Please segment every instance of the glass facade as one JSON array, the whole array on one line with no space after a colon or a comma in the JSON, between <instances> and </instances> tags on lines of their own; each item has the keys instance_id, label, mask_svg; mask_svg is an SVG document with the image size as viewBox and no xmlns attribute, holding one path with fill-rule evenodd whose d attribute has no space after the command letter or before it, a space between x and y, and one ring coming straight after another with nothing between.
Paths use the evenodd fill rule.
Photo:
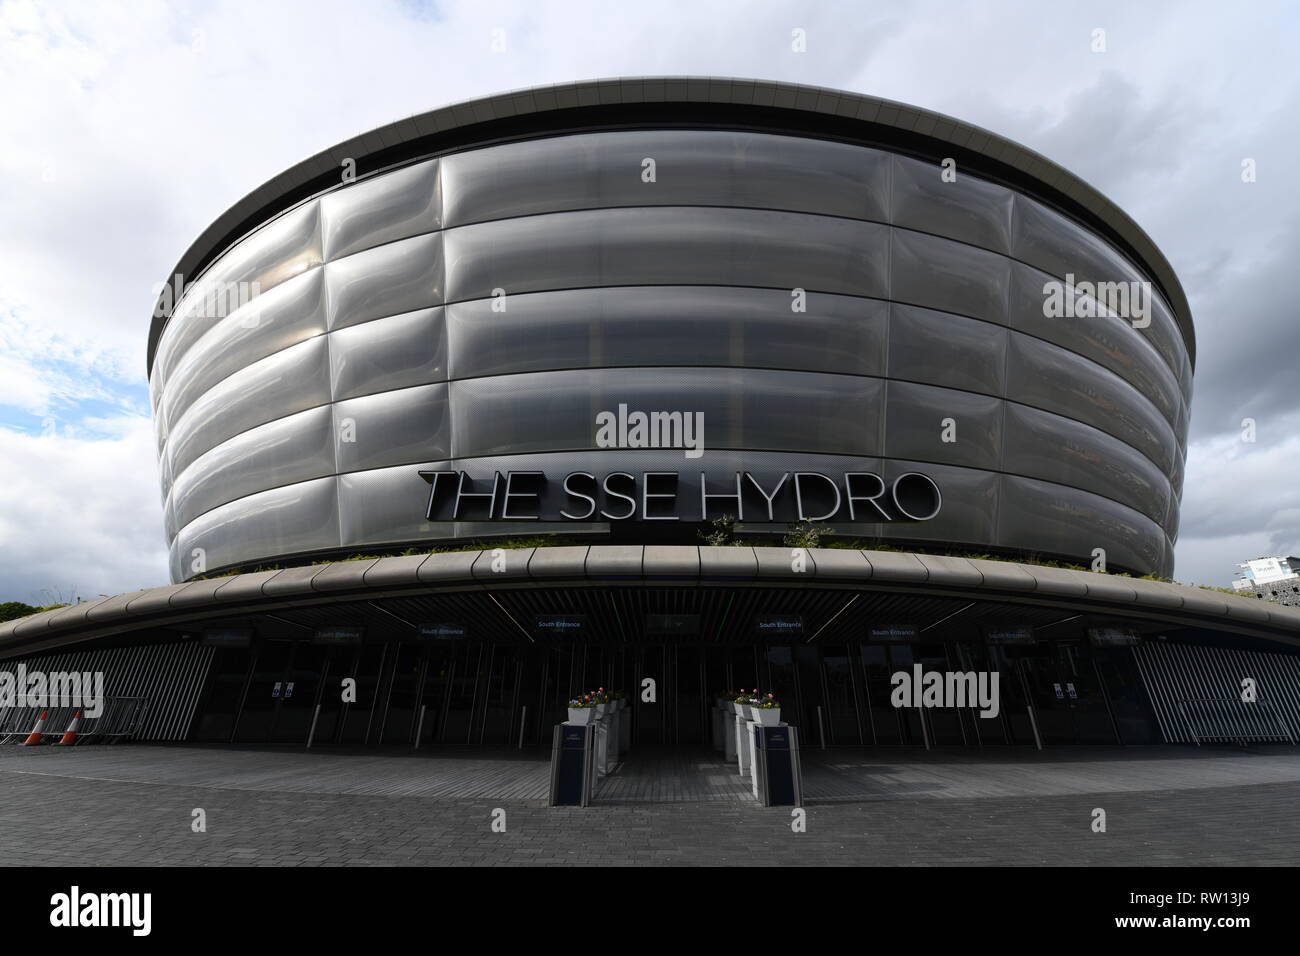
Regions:
<instances>
[{"instance_id":1,"label":"glass facade","mask_svg":"<svg viewBox=\"0 0 1300 956\"><path fill-rule=\"evenodd\" d=\"M265 639L250 649L218 650L191 740L306 744L316 706L320 705L312 746L549 746L552 726L567 719L567 700L595 687L629 690L653 678L657 697L652 704L631 700L632 740L641 744L707 745L714 697L724 690L755 687L775 694L782 703L782 720L798 727L804 747L963 747L1149 743L1158 739L1155 720L1132 651L1073 644L1045 644L1021 648L989 647L981 642L801 644L742 647L684 643L520 645L472 641L402 642L330 648L287 639ZM895 707L891 676L919 664L927 671L990 671L999 678L999 713L984 718L977 707ZM356 703L325 691L349 676L357 681Z\"/></svg>"},{"instance_id":2,"label":"glass facade","mask_svg":"<svg viewBox=\"0 0 1300 956\"><path fill-rule=\"evenodd\" d=\"M174 578L302 554L329 555L365 547L400 547L460 537L466 528L423 521L424 489L418 468L641 472L649 454L596 448L593 417L616 406L703 412L705 453L695 470L922 471L939 482L946 508L929 523L854 528L884 537L1089 560L1102 547L1112 565L1143 573L1170 572L1185 451L1191 366L1171 309L1156 291L1146 328L1115 318L1047 318L1044 282L1145 282L1145 274L1101 237L1036 199L969 174L944 183L937 165L877 148L759 131L652 129L562 135L462 150L387 171L307 200L227 248L180 300L159 338L150 374Z\"/></svg>"}]
</instances>

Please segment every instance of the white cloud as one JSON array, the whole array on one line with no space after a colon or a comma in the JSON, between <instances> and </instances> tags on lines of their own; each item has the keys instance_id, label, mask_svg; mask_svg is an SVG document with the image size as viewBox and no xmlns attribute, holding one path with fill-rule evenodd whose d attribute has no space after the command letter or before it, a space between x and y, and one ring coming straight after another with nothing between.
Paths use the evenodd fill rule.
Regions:
<instances>
[{"instance_id":1,"label":"white cloud","mask_svg":"<svg viewBox=\"0 0 1300 956\"><path fill-rule=\"evenodd\" d=\"M101 423L101 427L117 437L91 440L31 436L0 429L0 460L6 464L0 488L0 599L46 603L46 588L89 598L168 582L157 470L153 463L153 434L148 419L134 416Z\"/></svg>"}]
</instances>

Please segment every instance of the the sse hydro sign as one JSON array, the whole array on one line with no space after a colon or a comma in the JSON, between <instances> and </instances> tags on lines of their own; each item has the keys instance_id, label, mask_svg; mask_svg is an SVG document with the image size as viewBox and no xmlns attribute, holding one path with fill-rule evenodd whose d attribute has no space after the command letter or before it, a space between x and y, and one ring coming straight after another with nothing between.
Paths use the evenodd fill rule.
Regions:
<instances>
[{"instance_id":1,"label":"the sse hydro sign","mask_svg":"<svg viewBox=\"0 0 1300 956\"><path fill-rule=\"evenodd\" d=\"M555 478L541 471L496 471L489 475L473 475L464 471L423 471L418 472L430 485L425 518L429 521L623 521L627 520L708 521L727 513L742 522L842 521L855 522L929 521L939 513L942 501L938 486L929 476L913 471L888 481L872 472L849 472L832 475L807 470L763 476L748 471L719 475L659 471L634 473L617 470L600 476L580 470Z\"/></svg>"}]
</instances>

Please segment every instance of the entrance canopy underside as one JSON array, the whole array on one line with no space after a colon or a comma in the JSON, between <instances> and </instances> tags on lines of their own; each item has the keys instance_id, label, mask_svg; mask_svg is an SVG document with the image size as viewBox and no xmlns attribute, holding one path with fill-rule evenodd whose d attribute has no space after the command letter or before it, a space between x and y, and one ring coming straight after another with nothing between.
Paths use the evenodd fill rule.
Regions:
<instances>
[{"instance_id":1,"label":"entrance canopy underside","mask_svg":"<svg viewBox=\"0 0 1300 956\"><path fill-rule=\"evenodd\" d=\"M1041 640L1079 640L1088 628L1121 622L1142 632L1227 631L1249 640L1300 647L1300 609L1178 584L1000 561L845 549L649 546L577 546L484 550L339 562L235 575L143 590L58 609L0 625L0 658L84 643L173 639L221 628L249 628L264 636L302 640L323 628L363 626L366 641L418 640L421 626L462 625L466 638L526 644L563 642L830 643L862 639L870 626L914 626L922 640L969 640L991 625L1031 625ZM756 621L797 617L799 629L763 636ZM543 620L581 619L577 628L544 629Z\"/></svg>"}]
</instances>

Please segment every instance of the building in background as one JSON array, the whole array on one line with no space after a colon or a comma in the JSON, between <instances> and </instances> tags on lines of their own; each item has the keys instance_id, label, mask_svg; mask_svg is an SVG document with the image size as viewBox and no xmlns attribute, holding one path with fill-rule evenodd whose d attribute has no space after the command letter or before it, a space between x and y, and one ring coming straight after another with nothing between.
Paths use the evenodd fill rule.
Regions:
<instances>
[{"instance_id":1,"label":"building in background","mask_svg":"<svg viewBox=\"0 0 1300 956\"><path fill-rule=\"evenodd\" d=\"M541 743L573 694L591 686L659 689L631 710L638 742L701 742L714 691L753 685L781 696L784 717L826 745L1014 746L1219 739L1291 739L1300 733L1300 610L1147 579L1173 571L1196 342L1188 302L1168 261L1126 213L1063 168L1018 145L958 120L859 94L745 80L648 78L524 90L415 116L358 137L298 164L234 205L182 255L149 330L148 364L173 584L0 624L0 656L32 666L107 669L116 695L146 702L141 738L364 745ZM967 708L895 709L890 675L914 669L1000 672L1002 704L995 720ZM782 543L801 518L835 548ZM336 693L343 678L357 681L355 702ZM1258 685L1258 700L1242 701L1242 680Z\"/></svg>"},{"instance_id":2,"label":"building in background","mask_svg":"<svg viewBox=\"0 0 1300 956\"><path fill-rule=\"evenodd\" d=\"M1238 565L1239 570L1232 583L1234 590L1257 597L1295 606L1300 606L1300 558L1271 556L1249 560Z\"/></svg>"}]
</instances>

